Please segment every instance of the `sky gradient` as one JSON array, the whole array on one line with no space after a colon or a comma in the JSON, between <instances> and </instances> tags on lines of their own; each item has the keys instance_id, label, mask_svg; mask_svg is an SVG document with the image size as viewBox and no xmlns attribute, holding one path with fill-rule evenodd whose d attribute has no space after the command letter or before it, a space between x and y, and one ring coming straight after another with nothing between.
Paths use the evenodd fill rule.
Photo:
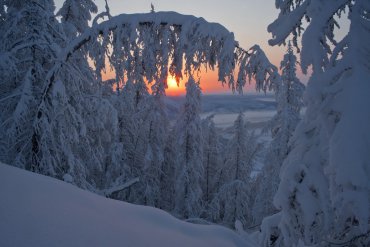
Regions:
<instances>
[{"instance_id":1,"label":"sky gradient","mask_svg":"<svg viewBox=\"0 0 370 247\"><path fill-rule=\"evenodd\" d=\"M242 48L247 49L257 43L265 52L270 61L278 67L285 51L285 47L272 47L268 45L268 40L272 37L267 31L267 26L278 16L278 12L275 8L275 0L213 0L188 0L184 1L174 0L108 0L112 16L124 13L144 13L150 11L151 2L154 6L156 11L175 11L182 14L190 14L198 17L202 17L209 22L218 22L234 33L236 39ZM206 73L203 71L201 77L201 86L204 93L221 93L230 92L230 89L221 86L221 83L217 81L217 73L210 72ZM95 0L100 12L104 10L105 0ZM184 87L180 85L180 90L173 89L169 90L169 94L177 94L183 92ZM57 9L62 5L63 0L55 0ZM246 90L248 91L253 90L253 85Z\"/></svg>"}]
</instances>

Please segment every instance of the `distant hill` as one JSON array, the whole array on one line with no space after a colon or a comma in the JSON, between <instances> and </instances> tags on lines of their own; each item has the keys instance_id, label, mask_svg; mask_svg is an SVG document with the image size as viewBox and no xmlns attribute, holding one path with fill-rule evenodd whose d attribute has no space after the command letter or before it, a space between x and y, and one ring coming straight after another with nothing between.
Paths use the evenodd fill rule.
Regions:
<instances>
[{"instance_id":1,"label":"distant hill","mask_svg":"<svg viewBox=\"0 0 370 247\"><path fill-rule=\"evenodd\" d=\"M266 95L262 93L260 94L234 95L202 95L202 111L204 114L211 113L217 114L234 113L238 113L241 111L272 111L276 110L276 102L274 96L270 94ZM181 109L183 103L185 99L185 96L180 96L176 97L165 97L166 110L170 117L171 118L178 114Z\"/></svg>"}]
</instances>

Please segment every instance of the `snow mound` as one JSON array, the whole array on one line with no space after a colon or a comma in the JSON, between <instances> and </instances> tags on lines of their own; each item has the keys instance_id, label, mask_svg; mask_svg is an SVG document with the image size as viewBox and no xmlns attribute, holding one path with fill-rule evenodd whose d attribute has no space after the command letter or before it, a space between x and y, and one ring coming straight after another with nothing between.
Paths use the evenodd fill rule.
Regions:
<instances>
[{"instance_id":1,"label":"snow mound","mask_svg":"<svg viewBox=\"0 0 370 247\"><path fill-rule=\"evenodd\" d=\"M165 212L154 208L134 205L105 198L78 188L70 184L48 177L36 174L0 163L0 246L71 246L165 246L228 246L253 246L250 242L228 229L218 226L195 225L178 220Z\"/></svg>"}]
</instances>

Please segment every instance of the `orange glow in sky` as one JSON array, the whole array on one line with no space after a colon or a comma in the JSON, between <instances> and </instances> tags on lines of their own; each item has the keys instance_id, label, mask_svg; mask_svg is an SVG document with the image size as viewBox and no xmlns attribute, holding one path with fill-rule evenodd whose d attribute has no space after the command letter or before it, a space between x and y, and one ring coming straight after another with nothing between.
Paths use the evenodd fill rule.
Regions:
<instances>
[{"instance_id":1,"label":"orange glow in sky","mask_svg":"<svg viewBox=\"0 0 370 247\"><path fill-rule=\"evenodd\" d=\"M213 71L212 70L208 70L202 69L199 74L195 76L195 80L200 81L200 86L202 90L202 94L232 94L232 89L226 84L223 85L218 79L218 74L217 70ZM165 93L169 96L174 96L185 95L186 91L185 84L187 80L187 76L181 80L178 87L175 79L169 76L167 81L168 87ZM252 82L251 84L247 84L243 89L244 93L251 92L255 92L255 84Z\"/></svg>"},{"instance_id":2,"label":"orange glow in sky","mask_svg":"<svg viewBox=\"0 0 370 247\"><path fill-rule=\"evenodd\" d=\"M207 70L204 69L199 72L199 74L195 75L195 80L200 81L200 86L202 90L202 94L231 94L232 90L226 84L224 85L218 80L218 76L217 71ZM168 74L167 83L168 87L166 90L166 96L180 96L185 95L186 91L185 84L188 78L186 76L177 83L175 78ZM115 75L114 71L107 69L107 71L102 73L103 80L115 79ZM244 93L250 92L254 92L255 85L252 83L247 85L244 89ZM114 91L116 85L113 83ZM150 90L150 85L148 85L148 89Z\"/></svg>"},{"instance_id":3,"label":"orange glow in sky","mask_svg":"<svg viewBox=\"0 0 370 247\"><path fill-rule=\"evenodd\" d=\"M207 70L209 71L201 71L201 73L197 76L195 76L195 80L199 80L200 81L200 85L203 94L218 94L222 93L231 92L231 88L230 90L227 85L222 86L222 83L218 81L218 78L217 71L213 71ZM168 87L166 91L166 95L171 96L176 96L185 95L186 91L185 84L188 78L184 77L181 81L180 79L179 85L177 85L175 78L169 75L167 81L167 83Z\"/></svg>"}]
</instances>

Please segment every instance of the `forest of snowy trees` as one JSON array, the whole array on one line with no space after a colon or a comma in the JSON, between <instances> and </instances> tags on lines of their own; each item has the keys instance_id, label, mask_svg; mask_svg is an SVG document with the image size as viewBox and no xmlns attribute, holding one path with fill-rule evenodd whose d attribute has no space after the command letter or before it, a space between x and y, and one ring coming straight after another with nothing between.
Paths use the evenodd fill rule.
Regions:
<instances>
[{"instance_id":1,"label":"forest of snowy trees","mask_svg":"<svg viewBox=\"0 0 370 247\"><path fill-rule=\"evenodd\" d=\"M370 112L366 108L370 103L370 2L366 0L300 0L276 0L276 6L281 12L267 30L273 34L269 45L285 45L286 52L279 69L272 64L257 44L247 50L240 47L233 34L219 24L209 23L203 19L171 12L156 12L110 16L109 6L100 14L93 0L65 0L61 9L56 10L52 0L0 0L0 162L59 179L107 197L162 209L181 219L201 224L220 224L234 229L237 222L248 232L256 226L260 229L256 238L261 246L329 246L333 244L341 246L369 246L370 238ZM273 138L266 148L258 141L258 135L250 127L247 117L241 112L233 124L231 137L222 136L212 117L201 118L201 82L196 74L202 68L217 70L220 83L227 85L232 91L241 93L245 85L253 81L258 92L274 91L277 104L277 113L264 129ZM169 75L186 82L186 99L177 118L171 121L167 115L164 99ZM335 35L339 19L348 16L350 24L349 32L339 41ZM307 90L295 73L299 64L305 73L312 68ZM262 149L264 154L262 171L255 176L250 174ZM103 74L110 70L114 71L115 79L103 81Z\"/></svg>"}]
</instances>

